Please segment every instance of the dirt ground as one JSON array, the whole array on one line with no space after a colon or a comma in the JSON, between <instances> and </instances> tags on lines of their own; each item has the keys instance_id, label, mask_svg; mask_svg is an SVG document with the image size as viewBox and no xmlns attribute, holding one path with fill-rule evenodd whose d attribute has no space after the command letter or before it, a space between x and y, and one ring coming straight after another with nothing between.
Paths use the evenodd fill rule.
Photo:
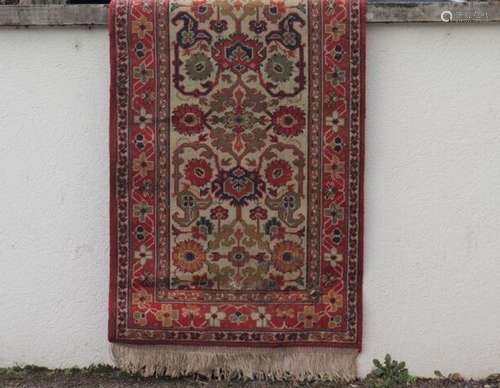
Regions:
<instances>
[{"instance_id":1,"label":"dirt ground","mask_svg":"<svg viewBox=\"0 0 500 388\"><path fill-rule=\"evenodd\" d=\"M11 388L19 388L23 387L30 388L70 388L74 387L97 388L181 388L265 388L307 387L314 388L324 387L329 388L374 388L373 382L359 381L348 384L317 382L300 383L292 382L250 381L246 382L240 381L210 381L201 378L189 377L177 379L169 379L143 378L129 375L111 368L50 370L43 368L29 366L22 368L16 368L0 369L0 387ZM500 377L479 381L454 381L450 379L418 379L411 387L435 387L500 388Z\"/></svg>"}]
</instances>

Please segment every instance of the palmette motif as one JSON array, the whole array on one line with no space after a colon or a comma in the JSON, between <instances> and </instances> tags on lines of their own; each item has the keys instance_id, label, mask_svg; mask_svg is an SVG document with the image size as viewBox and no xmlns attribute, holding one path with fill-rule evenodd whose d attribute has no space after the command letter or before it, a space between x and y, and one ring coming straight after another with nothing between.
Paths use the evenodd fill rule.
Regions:
<instances>
[{"instance_id":1,"label":"palmette motif","mask_svg":"<svg viewBox=\"0 0 500 388\"><path fill-rule=\"evenodd\" d=\"M111 268L110 337L111 341L184 344L264 346L293 346L302 345L360 347L361 261L363 55L361 31L362 4L356 1L251 0L247 1L206 0L146 0L129 2L116 0L111 18L113 67L111 142L112 166L112 257Z\"/></svg>"}]
</instances>

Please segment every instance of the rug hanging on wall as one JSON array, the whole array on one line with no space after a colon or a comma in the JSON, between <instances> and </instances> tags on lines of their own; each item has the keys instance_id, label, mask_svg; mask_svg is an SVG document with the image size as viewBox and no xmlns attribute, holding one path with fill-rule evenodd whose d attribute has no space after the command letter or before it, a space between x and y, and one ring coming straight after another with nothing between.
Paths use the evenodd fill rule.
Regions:
<instances>
[{"instance_id":1,"label":"rug hanging on wall","mask_svg":"<svg viewBox=\"0 0 500 388\"><path fill-rule=\"evenodd\" d=\"M364 82L364 2L357 0L116 0L110 5L111 69L111 265L109 335L116 364L132 372L176 376L193 373L216 377L353 379L356 375L355 360L361 345L361 308Z\"/></svg>"}]
</instances>

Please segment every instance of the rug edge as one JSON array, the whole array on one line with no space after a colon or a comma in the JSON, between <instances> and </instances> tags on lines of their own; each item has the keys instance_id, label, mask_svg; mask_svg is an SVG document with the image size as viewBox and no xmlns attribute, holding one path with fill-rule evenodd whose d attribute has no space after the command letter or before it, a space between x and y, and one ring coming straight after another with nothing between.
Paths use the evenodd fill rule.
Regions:
<instances>
[{"instance_id":1,"label":"rug edge","mask_svg":"<svg viewBox=\"0 0 500 388\"><path fill-rule=\"evenodd\" d=\"M109 242L110 246L109 255L108 314L108 340L113 341L116 337L116 304L115 306L117 279L116 281L117 249L116 240L117 242L116 228L117 224L115 215L117 210L116 195L116 172L117 148L116 139L117 135L116 122L117 121L116 112L117 100L116 95L117 79L116 74L117 66L115 28L115 18L116 0L111 0L109 4L108 11L109 61L110 65L109 94L110 99L109 108L109 183L110 187L109 196Z\"/></svg>"},{"instance_id":2,"label":"rug edge","mask_svg":"<svg viewBox=\"0 0 500 388\"><path fill-rule=\"evenodd\" d=\"M285 348L263 349L247 348L203 347L197 348L181 346L155 345L144 346L113 343L111 347L112 358L116 366L130 373L137 373L143 376L165 376L174 378L194 374L203 376L207 378L222 379L233 378L271 380L293 380L304 381L311 380L334 381L352 381L357 377L356 358L358 354L358 349L333 348Z\"/></svg>"},{"instance_id":3,"label":"rug edge","mask_svg":"<svg viewBox=\"0 0 500 388\"><path fill-rule=\"evenodd\" d=\"M359 205L360 217L359 230L360 240L358 250L359 260L358 264L357 277L358 286L357 291L358 296L357 313L358 320L357 323L357 348L360 353L363 348L363 289L365 242L364 234L365 228L365 162L366 158L365 143L366 117L366 56L367 10L367 0L360 0L360 61L361 84L360 107L360 198Z\"/></svg>"}]
</instances>

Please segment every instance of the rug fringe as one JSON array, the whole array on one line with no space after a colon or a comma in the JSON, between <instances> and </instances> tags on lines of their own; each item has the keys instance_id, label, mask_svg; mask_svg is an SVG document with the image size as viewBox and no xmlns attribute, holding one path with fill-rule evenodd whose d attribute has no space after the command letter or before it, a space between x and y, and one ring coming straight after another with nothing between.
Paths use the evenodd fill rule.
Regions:
<instances>
[{"instance_id":1,"label":"rug fringe","mask_svg":"<svg viewBox=\"0 0 500 388\"><path fill-rule=\"evenodd\" d=\"M131 345L113 343L110 348L116 365L120 368L130 373L138 373L144 376L161 376L178 377L193 374L200 375L212 379L230 379L234 378L268 380L299 380L350 381L356 378L356 357L359 352L355 349L290 348L272 349L208 347L199 348L180 346L148 345Z\"/></svg>"}]
</instances>

